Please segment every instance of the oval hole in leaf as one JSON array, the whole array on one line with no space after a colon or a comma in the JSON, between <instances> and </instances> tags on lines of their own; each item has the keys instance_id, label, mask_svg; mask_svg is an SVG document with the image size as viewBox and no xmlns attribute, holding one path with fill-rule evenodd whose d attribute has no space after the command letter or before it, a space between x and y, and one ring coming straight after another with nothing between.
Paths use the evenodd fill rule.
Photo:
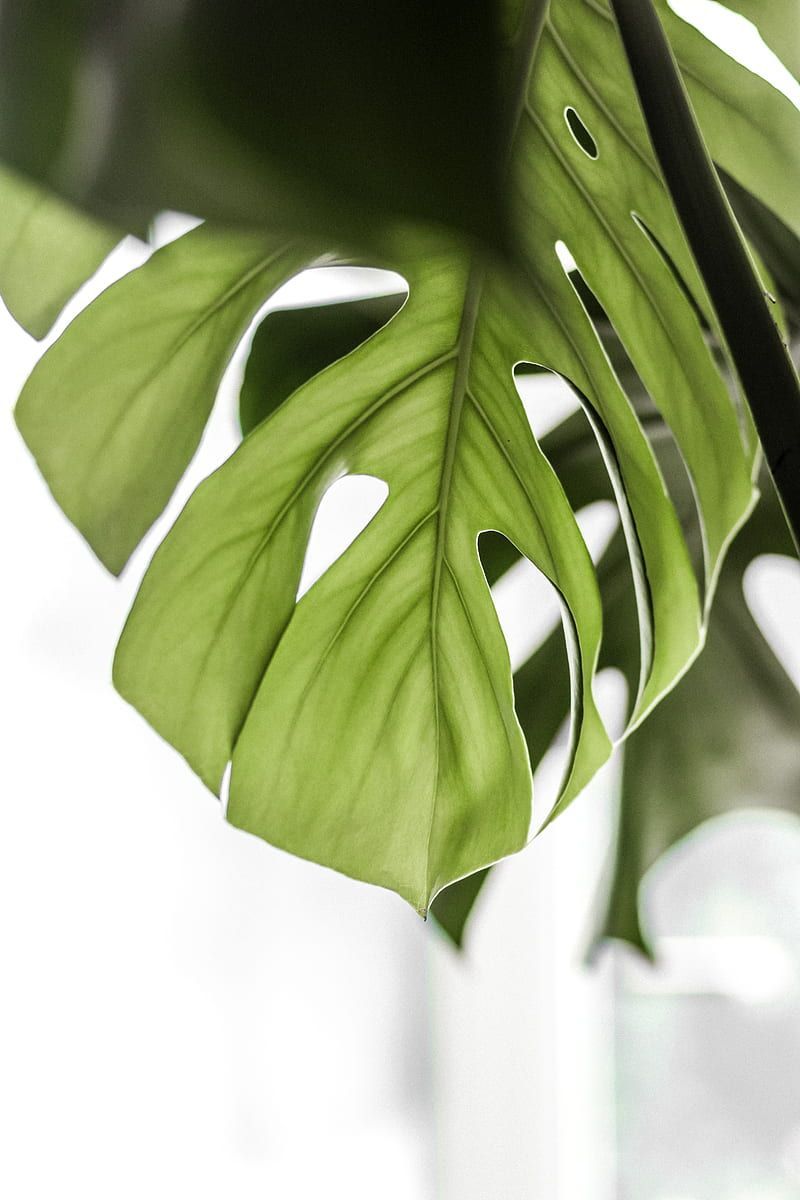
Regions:
<instances>
[{"instance_id":1,"label":"oval hole in leaf","mask_svg":"<svg viewBox=\"0 0 800 1200\"><path fill-rule=\"evenodd\" d=\"M599 156L598 146L594 138L578 113L573 107L567 106L564 111L566 123L577 145L590 158L596 161Z\"/></svg>"},{"instance_id":2,"label":"oval hole in leaf","mask_svg":"<svg viewBox=\"0 0 800 1200\"><path fill-rule=\"evenodd\" d=\"M388 496L389 489L384 481L370 475L347 475L335 481L323 496L317 509L307 547L297 593L298 601L322 575L339 559L362 532L380 509Z\"/></svg>"}]
</instances>

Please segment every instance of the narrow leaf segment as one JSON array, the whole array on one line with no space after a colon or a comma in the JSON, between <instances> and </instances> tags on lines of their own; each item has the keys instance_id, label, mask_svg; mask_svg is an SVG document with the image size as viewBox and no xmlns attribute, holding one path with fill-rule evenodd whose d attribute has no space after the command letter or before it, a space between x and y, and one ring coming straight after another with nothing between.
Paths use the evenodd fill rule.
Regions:
<instances>
[{"instance_id":1,"label":"narrow leaf segment","mask_svg":"<svg viewBox=\"0 0 800 1200\"><path fill-rule=\"evenodd\" d=\"M705 147L683 87L681 76L651 0L611 0L653 145L683 227L719 320L732 358L745 391L775 484L800 552L800 383L777 322L769 310L752 262Z\"/></svg>"}]
</instances>

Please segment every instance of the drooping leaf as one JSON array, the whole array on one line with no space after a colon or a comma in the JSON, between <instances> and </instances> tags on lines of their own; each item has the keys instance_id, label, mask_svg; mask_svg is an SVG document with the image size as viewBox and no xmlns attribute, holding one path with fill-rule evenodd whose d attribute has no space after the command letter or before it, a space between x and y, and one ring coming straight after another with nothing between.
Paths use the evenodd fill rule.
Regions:
<instances>
[{"instance_id":1,"label":"drooping leaf","mask_svg":"<svg viewBox=\"0 0 800 1200\"><path fill-rule=\"evenodd\" d=\"M0 295L14 318L34 337L42 338L48 331L68 300L101 263L119 238L112 230L71 209L63 202L47 194L7 168L0 168L0 204L2 208L2 223L0 227Z\"/></svg>"}]
</instances>

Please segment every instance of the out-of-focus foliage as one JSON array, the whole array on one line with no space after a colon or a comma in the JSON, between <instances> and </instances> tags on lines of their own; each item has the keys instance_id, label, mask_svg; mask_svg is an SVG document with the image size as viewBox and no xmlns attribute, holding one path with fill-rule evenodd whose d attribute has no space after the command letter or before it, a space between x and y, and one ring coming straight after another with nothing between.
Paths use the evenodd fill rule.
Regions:
<instances>
[{"instance_id":1,"label":"out-of-focus foliage","mask_svg":"<svg viewBox=\"0 0 800 1200\"><path fill-rule=\"evenodd\" d=\"M507 237L500 177L508 104L502 88L500 20L494 0L471 0L467 13L457 0L389 0L321 2L317 0L134 0L10 0L0 10L0 159L117 223L140 230L155 211L172 208L227 222L318 231L330 238L361 233L390 216L446 223L499 247Z\"/></svg>"}]
</instances>

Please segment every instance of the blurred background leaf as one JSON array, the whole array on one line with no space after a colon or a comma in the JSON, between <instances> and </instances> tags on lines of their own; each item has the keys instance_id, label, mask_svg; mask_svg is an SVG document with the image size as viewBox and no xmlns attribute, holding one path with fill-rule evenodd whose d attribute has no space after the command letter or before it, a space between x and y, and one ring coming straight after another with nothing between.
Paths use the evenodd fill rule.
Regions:
<instances>
[{"instance_id":1,"label":"blurred background leaf","mask_svg":"<svg viewBox=\"0 0 800 1200\"><path fill-rule=\"evenodd\" d=\"M500 176L508 114L501 83L501 38L495 0L474 0L467 8L453 0L378 0L366 6L358 0L247 3L243 0L40 0L9 0L0 12L0 157L34 179L126 227L141 230L156 210L176 209L228 222L312 229L323 225L327 233L368 236L371 225L400 218L444 224L496 246L506 241L506 211Z\"/></svg>"}]
</instances>

